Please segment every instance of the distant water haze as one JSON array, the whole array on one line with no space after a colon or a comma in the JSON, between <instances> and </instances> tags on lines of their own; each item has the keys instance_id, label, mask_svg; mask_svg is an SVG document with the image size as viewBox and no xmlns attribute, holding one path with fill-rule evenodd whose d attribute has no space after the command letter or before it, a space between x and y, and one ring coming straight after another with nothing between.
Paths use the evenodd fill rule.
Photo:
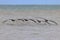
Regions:
<instances>
[{"instance_id":1,"label":"distant water haze","mask_svg":"<svg viewBox=\"0 0 60 40\"><path fill-rule=\"evenodd\" d=\"M39 16L43 16L44 15L49 16L53 16L60 15L60 5L0 5L0 16L1 14L6 15L6 14L9 15L17 15L24 16L22 15L27 16L37 16L35 15Z\"/></svg>"}]
</instances>

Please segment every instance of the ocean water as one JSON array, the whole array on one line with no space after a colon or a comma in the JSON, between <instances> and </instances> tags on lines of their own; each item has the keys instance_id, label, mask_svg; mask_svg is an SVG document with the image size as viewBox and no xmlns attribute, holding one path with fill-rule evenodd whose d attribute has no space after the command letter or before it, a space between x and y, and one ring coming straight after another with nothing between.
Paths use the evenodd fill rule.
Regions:
<instances>
[{"instance_id":1,"label":"ocean water","mask_svg":"<svg viewBox=\"0 0 60 40\"><path fill-rule=\"evenodd\" d=\"M60 5L0 5L0 40L60 40ZM7 22L11 23L9 22L8 18L9 19L13 19L24 18L28 18L26 17L31 18L38 17L36 18L40 17L50 20L56 21L55 22L59 25L34 25L32 22L32 26L31 24L30 26L28 22L27 25L18 25L17 23L20 21L16 22L15 21L16 25L9 25L1 22L5 21L3 20L8 20Z\"/></svg>"},{"instance_id":2,"label":"ocean water","mask_svg":"<svg viewBox=\"0 0 60 40\"><path fill-rule=\"evenodd\" d=\"M16 10L14 9L19 10L60 10L60 5L0 5L0 9L6 10L10 9L8 10Z\"/></svg>"}]
</instances>

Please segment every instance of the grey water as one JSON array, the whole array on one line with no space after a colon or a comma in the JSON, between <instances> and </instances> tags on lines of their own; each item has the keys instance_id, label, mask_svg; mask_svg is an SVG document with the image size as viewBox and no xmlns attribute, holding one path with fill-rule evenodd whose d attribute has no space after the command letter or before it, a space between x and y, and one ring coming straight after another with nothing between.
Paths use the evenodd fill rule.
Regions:
<instances>
[{"instance_id":1,"label":"grey water","mask_svg":"<svg viewBox=\"0 0 60 40\"><path fill-rule=\"evenodd\" d=\"M60 5L0 5L0 9L5 10L3 9L8 10L8 9L11 10L16 10L14 9L19 10L60 10Z\"/></svg>"},{"instance_id":2,"label":"grey water","mask_svg":"<svg viewBox=\"0 0 60 40\"><path fill-rule=\"evenodd\" d=\"M60 14L60 5L0 5L0 40L60 40L60 15L59 14ZM4 21L5 19L16 18L17 19L17 18L21 18L21 16L26 17L26 16L28 17L28 16L31 16L34 17L34 16L37 16L37 17L39 16L39 17L42 17L47 19L50 19L56 21L59 25L7 25L7 24L1 24L2 21ZM59 11L50 11L50 10L59 10ZM30 10L37 10L37 11L32 11L32 12ZM26 12L23 11L27 10ZM18 11L16 12L14 10ZM24 10L21 12L21 10ZM41 10L43 10L42 13ZM45 10L48 10L45 12ZM38 10L40 10L39 12ZM12 12L13 10L14 12ZM1 11L1 10L3 10ZM29 10L29 11L28 10ZM49 10L49 11L48 11ZM18 12L19 11L19 12ZM9 22L10 23L10 22ZM17 24L17 23L16 23Z\"/></svg>"}]
</instances>

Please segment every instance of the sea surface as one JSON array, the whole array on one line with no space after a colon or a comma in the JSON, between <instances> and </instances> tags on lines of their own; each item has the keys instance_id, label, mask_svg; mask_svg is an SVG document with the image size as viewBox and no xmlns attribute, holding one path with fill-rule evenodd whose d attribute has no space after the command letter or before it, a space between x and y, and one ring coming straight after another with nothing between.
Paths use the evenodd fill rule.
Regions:
<instances>
[{"instance_id":1,"label":"sea surface","mask_svg":"<svg viewBox=\"0 0 60 40\"><path fill-rule=\"evenodd\" d=\"M14 9L21 10L60 10L60 5L0 5L0 9L11 10L16 10Z\"/></svg>"},{"instance_id":2,"label":"sea surface","mask_svg":"<svg viewBox=\"0 0 60 40\"><path fill-rule=\"evenodd\" d=\"M60 5L0 5L0 40L60 40ZM26 26L26 24L24 25L20 25L22 24L18 25L17 23L19 22L16 23L16 25L9 25L1 22L5 21L3 20L14 19L25 18L29 17L27 18L33 18L37 17L37 18L41 17L46 19L55 21L57 24L58 25L38 25L36 24L35 26L32 22L32 26L31 24L30 26L28 22ZM9 21L9 23L10 23L10 22Z\"/></svg>"}]
</instances>

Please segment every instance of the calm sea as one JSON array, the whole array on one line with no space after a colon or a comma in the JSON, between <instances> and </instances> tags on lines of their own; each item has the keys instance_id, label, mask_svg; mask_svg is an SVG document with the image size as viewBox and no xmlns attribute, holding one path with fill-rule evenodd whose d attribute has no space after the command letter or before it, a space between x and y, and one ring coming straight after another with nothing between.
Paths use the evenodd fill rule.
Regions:
<instances>
[{"instance_id":1,"label":"calm sea","mask_svg":"<svg viewBox=\"0 0 60 40\"><path fill-rule=\"evenodd\" d=\"M60 10L60 5L0 5L0 10Z\"/></svg>"}]
</instances>

